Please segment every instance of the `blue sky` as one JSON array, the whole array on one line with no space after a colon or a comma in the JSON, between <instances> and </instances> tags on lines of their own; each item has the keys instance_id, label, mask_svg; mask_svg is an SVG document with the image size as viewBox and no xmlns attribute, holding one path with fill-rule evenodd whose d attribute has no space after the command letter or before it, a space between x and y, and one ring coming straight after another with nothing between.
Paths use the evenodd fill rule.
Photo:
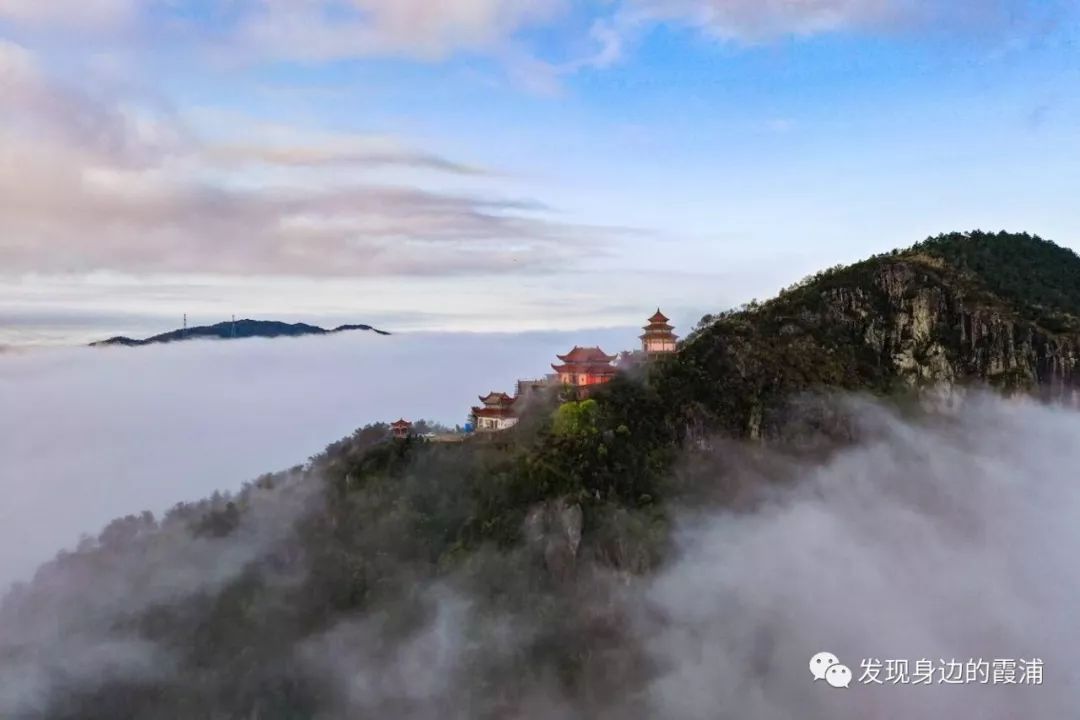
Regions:
<instances>
[{"instance_id":1,"label":"blue sky","mask_svg":"<svg viewBox=\"0 0 1080 720\"><path fill-rule=\"evenodd\" d=\"M0 159L0 315L24 337L63 338L80 328L122 331L171 327L182 311L208 323L232 315L374 322L398 329L466 330L558 329L635 324L659 303L684 326L705 313L764 296L810 272L946 231L971 228L1027 230L1080 248L1073 196L1080 183L1080 67L1072 2L884 0L445 0L242 0L227 3L189 0L6 0L0 7Z\"/></svg>"}]
</instances>

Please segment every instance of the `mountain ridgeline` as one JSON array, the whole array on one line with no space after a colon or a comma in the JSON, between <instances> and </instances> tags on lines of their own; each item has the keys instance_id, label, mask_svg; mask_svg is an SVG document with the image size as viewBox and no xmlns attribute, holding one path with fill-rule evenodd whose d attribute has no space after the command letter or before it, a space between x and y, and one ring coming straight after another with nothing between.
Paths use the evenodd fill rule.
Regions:
<instances>
[{"instance_id":1,"label":"mountain ridgeline","mask_svg":"<svg viewBox=\"0 0 1080 720\"><path fill-rule=\"evenodd\" d=\"M92 720L240 717L270 720L317 717L498 718L640 718L669 716L644 700L640 691L667 671L646 648L665 618L642 612L634 591L673 560L672 519L680 507L731 513L754 507L773 484L796 482L785 474L807 431L842 445L845 405L828 400L837 390L873 395L899 407L929 387L987 386L1075 403L1080 355L1080 257L1030 235L967 233L943 236L805 279L769 301L705 317L676 354L620 376L585 400L541 395L511 430L456 445L390 439L387 425L368 425L293 470L261 477L237 494L177 506L160 520L148 514L118 519L95 538L43 567L32 582L11 591L0 610L0 716ZM771 623L745 662L768 669ZM31 678L20 693L5 687L4 678Z\"/></svg>"},{"instance_id":2,"label":"mountain ridgeline","mask_svg":"<svg viewBox=\"0 0 1080 720\"><path fill-rule=\"evenodd\" d=\"M390 335L390 333L365 324L348 324L329 329L303 323L286 323L278 321L267 321L245 319L234 321L227 321L208 326L201 326L179 329L143 339L136 339L120 336L92 343L93 347L115 346L132 347L200 339L230 339L294 337L334 334L351 331L369 331L381 335Z\"/></svg>"},{"instance_id":3,"label":"mountain ridgeline","mask_svg":"<svg viewBox=\"0 0 1080 720\"><path fill-rule=\"evenodd\" d=\"M669 388L668 407L679 408L704 428L757 438L783 421L784 402L800 392L818 389L841 389L886 394L937 385L985 384L1005 391L1029 391L1076 402L1080 353L1080 259L1075 253L1035 236L973 232L934 237L912 247L818 273L782 291L777 298L706 318L686 341L678 360L665 373Z\"/></svg>"}]
</instances>

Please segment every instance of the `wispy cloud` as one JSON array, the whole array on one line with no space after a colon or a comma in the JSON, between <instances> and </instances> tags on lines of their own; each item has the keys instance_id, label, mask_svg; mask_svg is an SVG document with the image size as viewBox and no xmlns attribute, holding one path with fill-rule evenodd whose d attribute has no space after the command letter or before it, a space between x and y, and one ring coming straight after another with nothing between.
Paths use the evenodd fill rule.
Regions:
<instances>
[{"instance_id":1,"label":"wispy cloud","mask_svg":"<svg viewBox=\"0 0 1080 720\"><path fill-rule=\"evenodd\" d=\"M315 134L286 126L245 128L245 136L205 138L180 116L159 110L140 98L99 96L55 80L42 68L28 49L11 43L0 43L0 86L9 105L0 122L0 152L9 160L0 167L0 258L6 271L79 272L96 270L209 272L250 274L447 274L519 269L524 271L554 269L595 253L616 231L562 222L540 202L484 190L449 191L417 182L390 184L367 175L335 172L315 182L289 175L290 169L375 170L390 168L446 176L479 177L485 170L412 147L394 138L348 134ZM245 165L271 166L282 170L270 181L246 182Z\"/></svg>"},{"instance_id":2,"label":"wispy cloud","mask_svg":"<svg viewBox=\"0 0 1080 720\"><path fill-rule=\"evenodd\" d=\"M746 42L759 42L786 36L809 36L838 32L889 32L901 29L946 30L957 31L982 29L992 24L1012 23L1015 28L1023 26L1023 19L1053 11L1054 1L1040 8L1025 0L1007 0L991 3L968 0L945 1L939 0L624 0L619 12L625 24L633 26L672 23L693 27L716 39Z\"/></svg>"},{"instance_id":3,"label":"wispy cloud","mask_svg":"<svg viewBox=\"0 0 1080 720\"><path fill-rule=\"evenodd\" d=\"M623 10L637 22L680 22L699 28L716 37L731 39L755 39L792 34L814 34L858 26L881 23L887 19L904 16L921 3L904 0L755 0L627 0Z\"/></svg>"},{"instance_id":4,"label":"wispy cloud","mask_svg":"<svg viewBox=\"0 0 1080 720\"><path fill-rule=\"evenodd\" d=\"M386 135L312 131L286 125L254 121L249 117L227 117L217 123L243 128L242 133L233 131L225 137L205 141L201 153L209 160L228 165L256 164L289 167L350 167L371 168L394 167L427 170L467 176L481 176L497 174L488 169L455 161L441 155L414 148L394 137Z\"/></svg>"},{"instance_id":5,"label":"wispy cloud","mask_svg":"<svg viewBox=\"0 0 1080 720\"><path fill-rule=\"evenodd\" d=\"M542 60L524 38L533 30L553 28L583 37L595 49L569 59L542 59L555 70L603 68L623 56L627 38L658 24L669 23L698 28L713 38L753 42L794 35L804 36L847 31L876 32L893 30L899 27L977 29L991 22L1007 21L1014 26L1024 25L1024 20L1062 14L1063 4L1057 0L1040 4L1025 0L1004 0L992 3L975 0L658 0L611 0L583 12L570 0L428 0L239 0L215 6L188 0L6 0L0 7L0 20L20 26L119 32L168 18L168 27L198 44L218 43L217 51L251 60L289 60L316 62L375 57L403 57L424 61L439 61L460 53L488 56L512 62L523 54ZM204 32L212 23L213 33Z\"/></svg>"},{"instance_id":6,"label":"wispy cloud","mask_svg":"<svg viewBox=\"0 0 1080 720\"><path fill-rule=\"evenodd\" d=\"M139 3L135 0L5 0L0 5L0 20L6 20L33 26L57 26L88 30L114 29L130 22L137 16Z\"/></svg>"},{"instance_id":7,"label":"wispy cloud","mask_svg":"<svg viewBox=\"0 0 1080 720\"><path fill-rule=\"evenodd\" d=\"M450 0L434 4L421 0L310 0L303 2L263 0L242 4L249 11L240 13L233 41L246 52L269 57L318 60L393 55L435 61L459 52L488 54L520 66L520 56L527 55L556 75L606 67L623 57L628 40L658 24L669 23L691 26L716 39L756 42L788 36L809 36L839 32L888 32L903 28L977 30L994 23L1021 26L1025 18L1042 17L1059 5L1054 1L1040 8L1025 0L1005 0L1001 2L922 0L622 0L606 3L591 21L574 30L594 49L569 59L542 58L519 39L528 30L563 22L571 15L569 2L562 0Z\"/></svg>"},{"instance_id":8,"label":"wispy cloud","mask_svg":"<svg viewBox=\"0 0 1080 720\"><path fill-rule=\"evenodd\" d=\"M258 0L242 4L249 10L237 24L237 37L241 48L260 54L309 60L320 60L382 55L400 55L425 59L439 59L458 51L498 51L507 40L523 28L549 22L561 15L568 5L564 0L457 0L435 3L423 0Z\"/></svg>"},{"instance_id":9,"label":"wispy cloud","mask_svg":"<svg viewBox=\"0 0 1080 720\"><path fill-rule=\"evenodd\" d=\"M1000 2L925 0L615 0L588 6L567 0L315 0L237 0L220 4L205 4L190 0L54 0L7 0L0 7L0 30L6 22L11 28L94 34L110 39L116 47L139 45L149 37L234 64L246 65L283 62L317 65L355 59L398 58L433 64L457 57L490 59L516 86L539 94L558 95L567 77L583 72L604 70L630 56L641 38L661 25L687 28L715 41L751 44L838 33L894 33L902 29L921 33L978 34L993 28L1006 31L1005 44L1022 43L1072 14L1061 0L1038 3L1028 0L1004 0ZM536 43L538 33L558 38L556 43Z\"/></svg>"},{"instance_id":10,"label":"wispy cloud","mask_svg":"<svg viewBox=\"0 0 1080 720\"><path fill-rule=\"evenodd\" d=\"M209 158L231 165L260 164L294 167L352 166L373 167L391 166L409 167L468 175L481 175L486 173L482 169L453 161L439 155L390 146L381 148L377 142L365 147L367 143L362 140L353 147L334 147L314 145L260 145L240 143L209 147L207 154Z\"/></svg>"}]
</instances>

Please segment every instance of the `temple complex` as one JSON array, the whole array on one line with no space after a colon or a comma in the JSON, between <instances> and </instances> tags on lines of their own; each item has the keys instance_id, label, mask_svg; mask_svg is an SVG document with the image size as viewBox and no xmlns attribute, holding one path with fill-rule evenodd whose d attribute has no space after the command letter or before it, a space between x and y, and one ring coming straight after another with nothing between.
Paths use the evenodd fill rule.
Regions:
<instances>
[{"instance_id":1,"label":"temple complex","mask_svg":"<svg viewBox=\"0 0 1080 720\"><path fill-rule=\"evenodd\" d=\"M519 421L514 407L515 399L503 392L493 392L479 398L483 405L472 408L472 416L477 432L494 432L504 430L514 426Z\"/></svg>"},{"instance_id":2,"label":"temple complex","mask_svg":"<svg viewBox=\"0 0 1080 720\"><path fill-rule=\"evenodd\" d=\"M410 436L412 429L412 423L403 419L398 420L390 424L392 436L396 439L406 439Z\"/></svg>"},{"instance_id":3,"label":"temple complex","mask_svg":"<svg viewBox=\"0 0 1080 720\"><path fill-rule=\"evenodd\" d=\"M499 432L515 426L521 416L536 398L543 398L560 386L573 388L577 399L586 399L594 388L610 382L620 371L633 373L646 367L650 360L677 352L678 340L667 317L658 309L649 319L640 338L641 349L609 355L599 347L575 347L565 355L558 355L559 364L551 364L554 373L538 379L517 380L514 396L501 392L491 392L479 398L482 404L471 409L469 427L480 433ZM402 437L409 436L408 426L400 431ZM395 425L395 438L399 431Z\"/></svg>"},{"instance_id":4,"label":"temple complex","mask_svg":"<svg viewBox=\"0 0 1080 720\"><path fill-rule=\"evenodd\" d=\"M599 347L575 347L568 354L556 356L563 364L551 365L557 374L559 383L576 388L581 395L587 394L590 388L609 382L619 372L613 363L617 356L605 354Z\"/></svg>"},{"instance_id":5,"label":"temple complex","mask_svg":"<svg viewBox=\"0 0 1080 720\"><path fill-rule=\"evenodd\" d=\"M648 325L643 328L645 332L640 338L642 345L642 351L650 357L675 353L677 349L677 337L673 332L673 327L669 324L669 320L658 308L656 313L648 319Z\"/></svg>"}]
</instances>

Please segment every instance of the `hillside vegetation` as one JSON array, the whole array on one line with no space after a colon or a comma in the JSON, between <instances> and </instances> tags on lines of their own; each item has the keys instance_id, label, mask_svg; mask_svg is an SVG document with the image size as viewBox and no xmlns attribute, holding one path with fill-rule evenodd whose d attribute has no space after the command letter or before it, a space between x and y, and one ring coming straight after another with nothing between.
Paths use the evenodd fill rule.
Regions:
<instances>
[{"instance_id":1,"label":"hillside vegetation","mask_svg":"<svg viewBox=\"0 0 1080 720\"><path fill-rule=\"evenodd\" d=\"M669 404L703 427L756 438L778 430L783 423L783 405L793 394L817 388L840 388L888 395L939 384L985 384L1008 391L1038 391L1061 397L1075 392L1080 344L1080 258L1071 251L1031 235L972 233L941 235L911 247L819 273L784 290L776 299L705 318L684 344L678 360L669 367L661 381L668 384Z\"/></svg>"},{"instance_id":2,"label":"hillside vegetation","mask_svg":"<svg viewBox=\"0 0 1080 720\"><path fill-rule=\"evenodd\" d=\"M799 452L795 437L807 431L843 441L843 420L815 398L836 388L898 398L931 383L988 383L1010 391L1043 389L1065 397L1075 389L1078 341L1071 329L1080 312L1080 258L1032 236L970 234L937 237L913 247L819 274L786 290L773 300L704 318L678 355L615 381L587 401L540 398L510 432L457 445L389 440L386 425L368 425L298 468L258 479L240 494L177 507L160 521L148 515L119 519L76 551L64 554L5 600L0 623L18 631L0 639L0 673L35 677L44 691L15 702L0 692L0 714L88 720L187 718L431 717L430 692L415 687L442 648L424 629L436 626L457 638L450 685L438 691L453 700L444 717L498 718L526 716L539 687L554 691L579 718L633 707L632 689L657 670L643 660L625 606L614 601L622 587L662 565L670 550L669 520L674 507L740 507L755 501L767 472L747 473L728 461L745 438L769 441L781 452ZM342 665L365 672L365 693L340 671Z\"/></svg>"},{"instance_id":3,"label":"hillside vegetation","mask_svg":"<svg viewBox=\"0 0 1080 720\"><path fill-rule=\"evenodd\" d=\"M925 254L938 259L974 284L981 285L1007 303L1016 306L1027 318L1049 326L1064 326L1076 331L1080 308L1080 282L1076 281L1080 268L1080 259L1075 252L1035 236L1003 233L992 234L976 232L940 236L918 244L912 248L911 255Z\"/></svg>"}]
</instances>

